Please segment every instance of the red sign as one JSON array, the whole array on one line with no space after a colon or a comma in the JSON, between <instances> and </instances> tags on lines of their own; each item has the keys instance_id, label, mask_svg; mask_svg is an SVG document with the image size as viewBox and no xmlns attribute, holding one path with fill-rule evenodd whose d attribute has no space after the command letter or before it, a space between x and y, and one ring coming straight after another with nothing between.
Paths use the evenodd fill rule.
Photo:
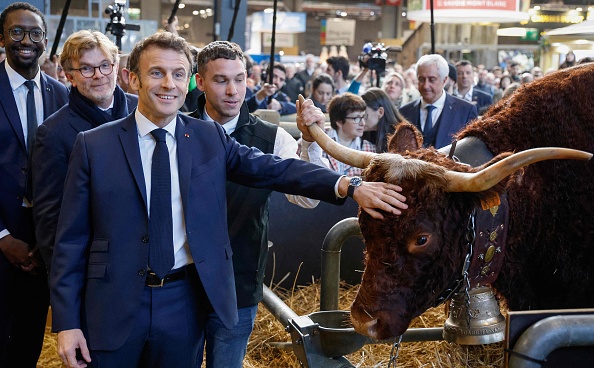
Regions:
<instances>
[{"instance_id":1,"label":"red sign","mask_svg":"<svg viewBox=\"0 0 594 368\"><path fill-rule=\"evenodd\" d=\"M400 6L402 4L402 0L386 0L386 6Z\"/></svg>"},{"instance_id":2,"label":"red sign","mask_svg":"<svg viewBox=\"0 0 594 368\"><path fill-rule=\"evenodd\" d=\"M516 11L517 4L516 0L434 0L434 10L464 9L469 10L495 10ZM430 9L430 0L426 0L426 9Z\"/></svg>"}]
</instances>

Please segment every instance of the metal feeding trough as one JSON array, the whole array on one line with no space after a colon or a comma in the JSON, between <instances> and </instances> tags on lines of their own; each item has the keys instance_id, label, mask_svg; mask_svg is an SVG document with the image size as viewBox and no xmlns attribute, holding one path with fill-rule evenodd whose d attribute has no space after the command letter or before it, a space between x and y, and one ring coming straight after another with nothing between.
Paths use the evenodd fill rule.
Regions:
<instances>
[{"instance_id":1,"label":"metal feeding trough","mask_svg":"<svg viewBox=\"0 0 594 368\"><path fill-rule=\"evenodd\" d=\"M335 311L320 311L309 314L308 316L313 322L318 324L321 346L325 355L331 357L338 357L350 354L360 349L365 345L367 338L364 336L355 332L350 319L350 312L346 311L337 310Z\"/></svg>"},{"instance_id":2,"label":"metal feeding trough","mask_svg":"<svg viewBox=\"0 0 594 368\"><path fill-rule=\"evenodd\" d=\"M388 340L378 341L357 333L352 326L349 311L338 310L339 275L340 265L340 253L342 245L349 237L361 235L357 218L349 218L339 222L328 232L322 247L322 270L320 304L321 311L312 313L304 316L299 316L268 288L264 286L263 304L278 321L283 324L291 335L292 343L271 343L278 348L293 351L300 361L302 366L308 368L343 368L354 367L344 356L360 350L364 345L369 344L422 341L433 341L442 340L443 328L415 328L409 329L400 337Z\"/></svg>"},{"instance_id":3,"label":"metal feeding trough","mask_svg":"<svg viewBox=\"0 0 594 368\"><path fill-rule=\"evenodd\" d=\"M315 312L304 316L292 316L293 312L271 291L264 287L264 304L275 317L281 322L286 320L287 331L291 334L291 344L275 344L275 346L288 350L292 350L300 361L303 367L314 368L340 368L355 367L343 356L356 352L367 344L394 343L400 341L404 342L421 341L434 341L442 339L443 328L418 328L408 329L402 337L388 340L375 340L357 333L352 326L350 320L350 312L340 310Z\"/></svg>"}]
</instances>

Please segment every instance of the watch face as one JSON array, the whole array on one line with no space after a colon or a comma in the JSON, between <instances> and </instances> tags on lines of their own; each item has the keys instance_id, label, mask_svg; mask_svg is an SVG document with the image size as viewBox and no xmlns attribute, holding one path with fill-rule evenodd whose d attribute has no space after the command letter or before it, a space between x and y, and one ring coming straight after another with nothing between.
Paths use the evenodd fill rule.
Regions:
<instances>
[{"instance_id":1,"label":"watch face","mask_svg":"<svg viewBox=\"0 0 594 368\"><path fill-rule=\"evenodd\" d=\"M359 177L354 177L350 179L350 185L353 186L360 186L362 183L362 179Z\"/></svg>"}]
</instances>

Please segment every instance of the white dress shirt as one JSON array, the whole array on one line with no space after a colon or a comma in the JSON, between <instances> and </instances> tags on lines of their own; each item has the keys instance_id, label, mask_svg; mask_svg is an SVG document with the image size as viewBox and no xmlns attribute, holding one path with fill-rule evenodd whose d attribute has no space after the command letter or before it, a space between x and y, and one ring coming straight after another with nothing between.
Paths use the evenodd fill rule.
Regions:
<instances>
[{"instance_id":1,"label":"white dress shirt","mask_svg":"<svg viewBox=\"0 0 594 368\"><path fill-rule=\"evenodd\" d=\"M458 87L455 87L453 92L453 96L457 97L472 103L473 102L472 98L473 94L473 87L471 86L468 92L465 94L464 95L460 94L457 88Z\"/></svg>"},{"instance_id":2,"label":"white dress shirt","mask_svg":"<svg viewBox=\"0 0 594 368\"><path fill-rule=\"evenodd\" d=\"M289 158L300 159L307 162L311 162L319 166L328 167L328 164L322 160L322 148L315 142L306 142L302 140L302 147L301 158L297 154L298 146L297 142L287 131L280 127L278 127L274 145L273 154L285 159ZM289 202L297 205L303 208L314 208L319 204L319 200L312 199L305 197L289 194L285 194ZM222 126L226 133L230 135L235 131L240 116L238 115ZM205 110L204 113L205 120L210 121L214 121Z\"/></svg>"},{"instance_id":3,"label":"white dress shirt","mask_svg":"<svg viewBox=\"0 0 594 368\"><path fill-rule=\"evenodd\" d=\"M20 119L24 138L25 146L27 146L28 129L27 120L27 95L29 90L24 83L28 81L14 70L6 60L5 64L6 70ZM39 70L33 80L35 83L34 94L37 116L38 126L44 121L43 103L40 80L41 78ZM0 239L1 239L10 234L9 230L5 229L0 232ZM23 196L23 207L32 207L32 204Z\"/></svg>"},{"instance_id":4,"label":"white dress shirt","mask_svg":"<svg viewBox=\"0 0 594 368\"><path fill-rule=\"evenodd\" d=\"M6 70L18 111L24 135L25 145L27 144L28 131L27 118L27 101L28 89L26 85L24 84L27 80L15 71L8 62L5 62ZM42 124L44 120L43 97L42 99L40 79L41 79L39 69L33 80L35 84L34 93L38 125Z\"/></svg>"},{"instance_id":5,"label":"white dress shirt","mask_svg":"<svg viewBox=\"0 0 594 368\"><path fill-rule=\"evenodd\" d=\"M170 165L171 169L171 190L174 258L175 260L173 270L194 262L187 241L179 179L177 148L177 142L175 136L175 132L177 121L177 116L169 124L162 129L167 130L166 141L169 152ZM138 132L139 145L147 195L147 209L150 217L151 176L152 158L156 143L150 132L155 129L160 128L143 116L136 108L135 116Z\"/></svg>"},{"instance_id":6,"label":"white dress shirt","mask_svg":"<svg viewBox=\"0 0 594 368\"><path fill-rule=\"evenodd\" d=\"M446 96L446 92L444 90L442 94L438 100L431 104L425 103L423 99L421 99L420 116L420 120L419 122L421 127L421 131L425 130L424 129L425 123L427 116L427 111L426 106L431 105L435 106L432 112L432 122L434 126L438 120L442 112L445 105Z\"/></svg>"}]
</instances>

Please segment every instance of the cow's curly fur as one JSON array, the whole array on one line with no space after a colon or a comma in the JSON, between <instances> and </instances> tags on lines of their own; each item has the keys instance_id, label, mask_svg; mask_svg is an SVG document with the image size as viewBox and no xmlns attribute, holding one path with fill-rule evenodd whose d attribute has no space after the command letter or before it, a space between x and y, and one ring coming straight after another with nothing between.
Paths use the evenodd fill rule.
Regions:
<instances>
[{"instance_id":1,"label":"cow's curly fur","mask_svg":"<svg viewBox=\"0 0 594 368\"><path fill-rule=\"evenodd\" d=\"M441 291L460 269L466 251L464 237L469 210L494 191L508 193L510 219L504 265L493 286L514 310L561 308L594 307L594 213L591 209L594 192L594 162L563 160L545 161L531 165L513 174L486 193L446 193L439 170L429 173L425 170L398 177L390 174L390 160L379 155L365 171L366 181L390 181L402 186L409 208L401 216L385 215L385 221L375 220L365 213L360 213L360 224L366 243L366 268L359 294L353 305L352 312L355 325L378 318L376 337L385 338L401 334L415 316L419 315L433 304ZM545 78L522 87L509 98L502 101L458 134L458 138L473 136L480 138L497 157L485 167L511 153L537 147L565 147L594 152L594 107L591 88L594 83L594 63L553 73ZM432 149L421 149L418 132L411 133L412 127L402 126L391 140L390 147L404 147L403 156L433 163L450 170L461 171L474 171L478 170L456 163ZM415 245L423 234L429 234L428 242L423 246Z\"/></svg>"}]
</instances>

